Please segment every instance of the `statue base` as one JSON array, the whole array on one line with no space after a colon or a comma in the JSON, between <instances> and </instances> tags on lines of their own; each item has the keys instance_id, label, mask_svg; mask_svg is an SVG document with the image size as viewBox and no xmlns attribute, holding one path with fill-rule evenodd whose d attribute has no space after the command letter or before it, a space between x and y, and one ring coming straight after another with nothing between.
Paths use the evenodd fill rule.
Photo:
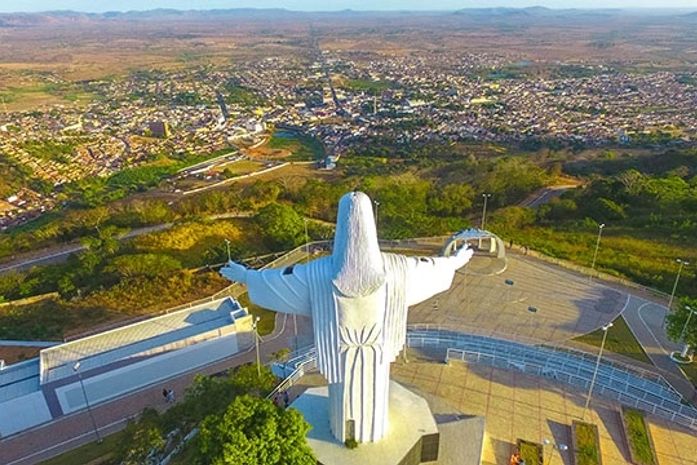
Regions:
<instances>
[{"instance_id":1,"label":"statue base","mask_svg":"<svg viewBox=\"0 0 697 465\"><path fill-rule=\"evenodd\" d=\"M330 430L328 399L328 387L310 388L290 405L301 412L306 420L313 427L306 437L320 465L412 465L437 462L440 437L436 422L426 401L399 384L391 380L390 389L388 430L384 439L374 443L360 443L356 449L349 449L335 438Z\"/></svg>"}]
</instances>

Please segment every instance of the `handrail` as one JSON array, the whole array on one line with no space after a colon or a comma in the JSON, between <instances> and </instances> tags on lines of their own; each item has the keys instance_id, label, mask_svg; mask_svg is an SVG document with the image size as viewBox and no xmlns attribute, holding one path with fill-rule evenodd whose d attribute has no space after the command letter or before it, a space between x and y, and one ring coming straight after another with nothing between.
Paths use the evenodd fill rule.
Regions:
<instances>
[{"instance_id":1,"label":"handrail","mask_svg":"<svg viewBox=\"0 0 697 465\"><path fill-rule=\"evenodd\" d=\"M446 348L446 361L454 359L469 363L478 363L501 368L512 368L534 375L547 377L576 386L582 384L585 389L589 382L595 355L575 350L562 350L542 345L526 345L519 342L479 335L433 329L411 329L407 333L407 343L409 347L433 346ZM691 405L684 403L682 395L671 386L661 375L618 362L608 360L601 362L602 371L597 379L596 389L599 394L614 398L620 402L649 412L697 430L697 409ZM477 349L477 338L486 340L490 345L503 344L497 351L496 347ZM540 358L528 358L529 352L539 351ZM512 350L511 346L520 345L521 351ZM459 354L459 358L452 355Z\"/></svg>"}]
</instances>

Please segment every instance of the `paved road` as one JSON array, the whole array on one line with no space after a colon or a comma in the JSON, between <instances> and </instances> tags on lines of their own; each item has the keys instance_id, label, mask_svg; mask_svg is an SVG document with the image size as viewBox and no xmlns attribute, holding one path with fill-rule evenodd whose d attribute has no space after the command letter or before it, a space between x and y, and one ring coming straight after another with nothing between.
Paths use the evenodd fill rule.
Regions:
<instances>
[{"instance_id":1,"label":"paved road","mask_svg":"<svg viewBox=\"0 0 697 465\"><path fill-rule=\"evenodd\" d=\"M521 202L519 206L532 208L536 208L551 201L551 200L560 196L566 191L577 188L579 185L560 185L556 186L552 186L543 188L537 191Z\"/></svg>"},{"instance_id":2,"label":"paved road","mask_svg":"<svg viewBox=\"0 0 697 465\"><path fill-rule=\"evenodd\" d=\"M48 248L24 254L10 262L0 265L0 274L6 273L12 271L22 271L41 264L58 263L65 261L71 255L85 250L85 246L79 243L69 244ZM168 229L174 226L173 222L133 229L123 235L119 236L119 240L126 240L143 235ZM210 221L238 218L247 218L253 216L254 212L236 212L212 215L205 219Z\"/></svg>"},{"instance_id":3,"label":"paved road","mask_svg":"<svg viewBox=\"0 0 697 465\"><path fill-rule=\"evenodd\" d=\"M680 350L681 346L671 341L666 335L665 330L662 326L663 319L667 311L667 307L630 294L630 300L622 315L637 339L655 366L662 370L670 383L686 398L693 399L695 394L695 388L685 377L683 373L669 357L671 352Z\"/></svg>"},{"instance_id":4,"label":"paved road","mask_svg":"<svg viewBox=\"0 0 697 465\"><path fill-rule=\"evenodd\" d=\"M39 264L57 263L65 260L72 254L85 250L85 246L79 243L73 243L60 246L54 247L32 252L11 262L0 265L0 274L6 273L12 271L20 271L25 270ZM133 229L126 233L119 236L118 240L127 240L138 236L171 228L174 223L163 224Z\"/></svg>"}]
</instances>

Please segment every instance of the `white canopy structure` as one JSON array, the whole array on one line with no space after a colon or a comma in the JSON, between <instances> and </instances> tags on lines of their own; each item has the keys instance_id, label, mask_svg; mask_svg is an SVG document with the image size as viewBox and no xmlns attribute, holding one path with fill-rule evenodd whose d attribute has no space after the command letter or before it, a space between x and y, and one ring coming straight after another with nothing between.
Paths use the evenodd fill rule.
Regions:
<instances>
[{"instance_id":1,"label":"white canopy structure","mask_svg":"<svg viewBox=\"0 0 697 465\"><path fill-rule=\"evenodd\" d=\"M488 258L487 262L485 266L479 266L473 263L466 271L471 274L484 274L489 275L502 273L507 268L507 261L504 241L496 235L488 231L476 228L466 229L455 234L447 241L442 253L445 256L449 256L459 249L466 243L475 252L475 256Z\"/></svg>"}]
</instances>

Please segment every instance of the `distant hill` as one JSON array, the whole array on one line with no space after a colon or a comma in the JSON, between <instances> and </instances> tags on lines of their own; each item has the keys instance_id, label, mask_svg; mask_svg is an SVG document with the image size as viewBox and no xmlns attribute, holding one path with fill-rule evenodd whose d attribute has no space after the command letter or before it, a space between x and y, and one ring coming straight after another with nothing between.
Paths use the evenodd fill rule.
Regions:
<instances>
[{"instance_id":1,"label":"distant hill","mask_svg":"<svg viewBox=\"0 0 697 465\"><path fill-rule=\"evenodd\" d=\"M364 11L348 10L332 12L303 12L276 8L272 9L241 8L235 9L195 10L157 9L142 11L113 11L99 14L68 11L53 11L37 13L16 13L0 14L0 27L9 28L36 27L44 25L97 24L104 21L112 22L125 21L206 21L294 19L301 18L315 19L344 17L354 18L422 16L427 17L446 17L457 18L461 21L486 21L506 23L513 21L535 22L546 22L563 20L580 21L595 18L611 18L625 14L632 15L642 14L635 11L616 9L554 9L538 6L523 8L492 7L488 8L466 8L449 12L393 11ZM687 14L675 12L675 17L691 20L697 17L697 12Z\"/></svg>"},{"instance_id":2,"label":"distant hill","mask_svg":"<svg viewBox=\"0 0 697 465\"><path fill-rule=\"evenodd\" d=\"M236 18L268 18L291 17L302 15L302 13L281 9L260 9L247 8L243 9L193 10L159 9L140 11L128 11L124 12L114 11L102 13L85 13L69 11L53 11L37 13L14 13L0 14L0 27L32 27L44 25L80 23L91 23L103 21L165 21L188 20L216 20Z\"/></svg>"}]
</instances>

